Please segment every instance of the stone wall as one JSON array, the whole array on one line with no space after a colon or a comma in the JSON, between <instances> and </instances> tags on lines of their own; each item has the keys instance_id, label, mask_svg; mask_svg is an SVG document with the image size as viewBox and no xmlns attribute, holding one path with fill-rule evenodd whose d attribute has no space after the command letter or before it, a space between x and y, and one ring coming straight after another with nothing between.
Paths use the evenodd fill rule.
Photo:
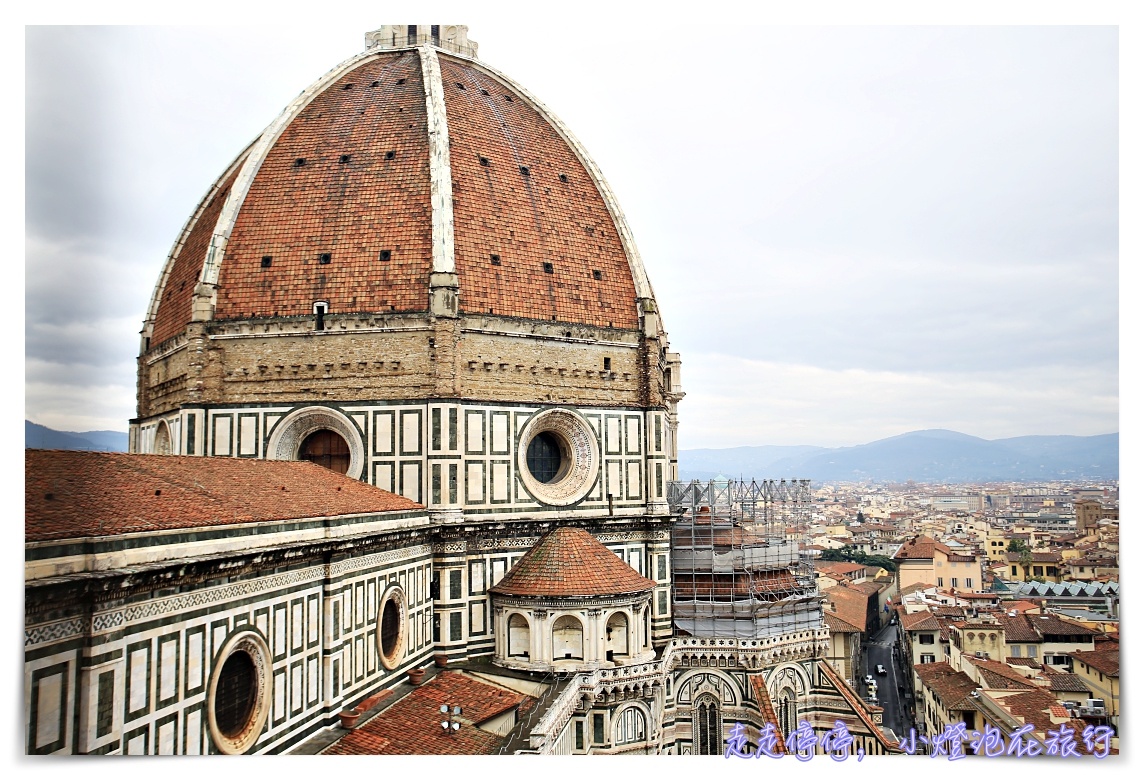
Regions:
<instances>
[{"instance_id":1,"label":"stone wall","mask_svg":"<svg viewBox=\"0 0 1144 780\"><path fill-rule=\"evenodd\" d=\"M667 359L656 338L643 337L639 332L488 316L455 319L396 314L389 316L327 315L319 332L314 316L190 326L185 334L156 347L140 358L138 415L144 420L192 403L220 404L281 403L306 399L336 401L371 399L460 398L492 401L601 406L666 406L664 373Z\"/></svg>"}]
</instances>

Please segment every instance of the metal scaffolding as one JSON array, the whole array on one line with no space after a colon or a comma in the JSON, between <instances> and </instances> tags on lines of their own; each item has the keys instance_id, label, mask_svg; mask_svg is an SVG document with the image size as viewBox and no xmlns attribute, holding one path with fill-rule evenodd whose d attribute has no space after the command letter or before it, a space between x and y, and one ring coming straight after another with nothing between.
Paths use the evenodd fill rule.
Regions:
<instances>
[{"instance_id":1,"label":"metal scaffolding","mask_svg":"<svg viewBox=\"0 0 1144 780\"><path fill-rule=\"evenodd\" d=\"M677 518L672 530L673 618L678 631L695 636L722 636L740 638L759 638L822 627L823 619L812 560L804 548L811 504L810 480L672 482L668 483L668 504Z\"/></svg>"}]
</instances>

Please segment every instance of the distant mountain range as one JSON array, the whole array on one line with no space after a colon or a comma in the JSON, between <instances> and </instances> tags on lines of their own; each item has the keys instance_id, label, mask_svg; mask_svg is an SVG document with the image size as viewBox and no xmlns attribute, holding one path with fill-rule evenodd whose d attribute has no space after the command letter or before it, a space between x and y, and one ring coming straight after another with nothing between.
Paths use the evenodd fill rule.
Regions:
<instances>
[{"instance_id":1,"label":"distant mountain range","mask_svg":"<svg viewBox=\"0 0 1144 780\"><path fill-rule=\"evenodd\" d=\"M994 440L988 440L952 431L936 429L910 432L855 447L829 448L810 446L762 446L680 451L680 478L707 480L720 475L730 478L807 478L815 481L934 482L1024 481L1089 478L1096 479L1119 479L1119 433L1091 436L1027 436Z\"/></svg>"},{"instance_id":2,"label":"distant mountain range","mask_svg":"<svg viewBox=\"0 0 1144 780\"><path fill-rule=\"evenodd\" d=\"M1091 436L1031 436L988 440L952 431L938 429L915 431L853 447L829 448L808 445L786 446L767 445L680 451L680 478L706 480L721 476L731 478L806 478L816 481L935 482L1024 481L1090 478L1095 479L1119 479L1119 433ZM127 451L127 433L114 431L67 432L59 431L25 420L25 446L46 449Z\"/></svg>"},{"instance_id":3,"label":"distant mountain range","mask_svg":"<svg viewBox=\"0 0 1144 780\"><path fill-rule=\"evenodd\" d=\"M25 420L25 448L126 452L128 448L128 436L127 432L109 431L71 432L59 431Z\"/></svg>"}]
</instances>

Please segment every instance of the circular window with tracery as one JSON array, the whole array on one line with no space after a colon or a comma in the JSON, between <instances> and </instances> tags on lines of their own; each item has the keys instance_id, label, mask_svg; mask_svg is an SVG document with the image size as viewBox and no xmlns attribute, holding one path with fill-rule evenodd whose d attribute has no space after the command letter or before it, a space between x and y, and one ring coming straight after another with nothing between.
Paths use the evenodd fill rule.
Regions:
<instances>
[{"instance_id":1,"label":"circular window with tracery","mask_svg":"<svg viewBox=\"0 0 1144 780\"><path fill-rule=\"evenodd\" d=\"M393 670L401 663L405 655L407 624L407 600L403 589L398 585L390 585L383 594L377 618L378 628L376 634L377 648L382 666L388 670Z\"/></svg>"},{"instance_id":2,"label":"circular window with tracery","mask_svg":"<svg viewBox=\"0 0 1144 780\"><path fill-rule=\"evenodd\" d=\"M595 433L585 419L570 410L551 409L534 415L522 429L518 445L518 473L526 490L541 503L562 506L571 505L583 499L597 482L600 461L599 447Z\"/></svg>"},{"instance_id":3,"label":"circular window with tracery","mask_svg":"<svg viewBox=\"0 0 1144 780\"><path fill-rule=\"evenodd\" d=\"M217 655L211 674L207 703L208 727L216 748L223 754L243 754L257 741L266 721L270 705L271 681L268 647L260 635L251 630L244 630L230 637Z\"/></svg>"}]
</instances>

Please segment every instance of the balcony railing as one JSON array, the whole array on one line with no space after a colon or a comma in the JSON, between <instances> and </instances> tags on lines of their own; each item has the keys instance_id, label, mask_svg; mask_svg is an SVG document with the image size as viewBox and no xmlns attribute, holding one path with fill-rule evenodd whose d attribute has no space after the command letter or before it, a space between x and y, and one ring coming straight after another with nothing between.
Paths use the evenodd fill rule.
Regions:
<instances>
[{"instance_id":1,"label":"balcony railing","mask_svg":"<svg viewBox=\"0 0 1144 780\"><path fill-rule=\"evenodd\" d=\"M373 48L388 50L411 48L423 45L428 45L465 56L476 58L477 45L470 41L456 41L444 39L440 35L422 34L415 35L405 34L392 34L389 41L377 39Z\"/></svg>"}]
</instances>

